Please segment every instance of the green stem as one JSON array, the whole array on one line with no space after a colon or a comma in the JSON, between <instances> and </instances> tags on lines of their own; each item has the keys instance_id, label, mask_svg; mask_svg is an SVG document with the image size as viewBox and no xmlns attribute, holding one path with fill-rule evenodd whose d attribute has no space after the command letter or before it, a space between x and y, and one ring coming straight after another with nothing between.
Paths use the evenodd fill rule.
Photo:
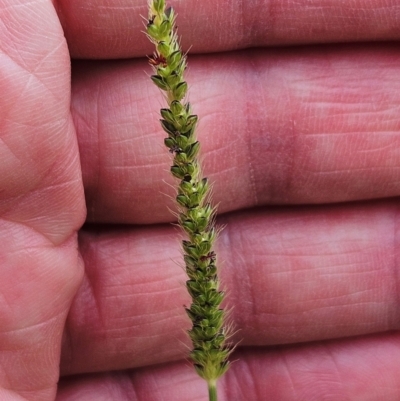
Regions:
<instances>
[{"instance_id":1,"label":"green stem","mask_svg":"<svg viewBox=\"0 0 400 401\"><path fill-rule=\"evenodd\" d=\"M209 401L217 401L217 389L216 382L215 380L213 381L209 381L208 383L209 397Z\"/></svg>"}]
</instances>

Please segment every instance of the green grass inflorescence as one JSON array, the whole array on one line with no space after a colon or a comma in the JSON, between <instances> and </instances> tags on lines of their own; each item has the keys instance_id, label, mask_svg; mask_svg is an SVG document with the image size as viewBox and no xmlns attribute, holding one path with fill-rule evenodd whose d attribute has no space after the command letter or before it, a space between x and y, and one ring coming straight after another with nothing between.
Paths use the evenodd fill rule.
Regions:
<instances>
[{"instance_id":1,"label":"green grass inflorescence","mask_svg":"<svg viewBox=\"0 0 400 401\"><path fill-rule=\"evenodd\" d=\"M176 200L179 206L178 221L188 238L182 242L186 272L189 278L185 285L192 299L192 304L186 311L193 324L189 333L193 346L190 355L197 373L208 382L210 400L217 401L216 380L227 371L229 365L228 358L231 348L227 341L227 334L225 326L225 313L221 306L225 294L219 290L219 280L217 274L216 255L212 248L218 233L215 227L215 208L210 204L209 185L207 178L202 177L198 156L200 146L195 133L198 117L192 113L190 104L185 101L188 86L183 76L186 68L186 55L181 51L175 28L175 15L172 7L166 8L165 0L149 0L149 13L146 29L148 38L154 43L156 50L148 59L154 70L151 79L161 90L165 91L168 107L161 109L161 125L167 136L163 141L173 156L172 175L179 180Z\"/></svg>"}]
</instances>

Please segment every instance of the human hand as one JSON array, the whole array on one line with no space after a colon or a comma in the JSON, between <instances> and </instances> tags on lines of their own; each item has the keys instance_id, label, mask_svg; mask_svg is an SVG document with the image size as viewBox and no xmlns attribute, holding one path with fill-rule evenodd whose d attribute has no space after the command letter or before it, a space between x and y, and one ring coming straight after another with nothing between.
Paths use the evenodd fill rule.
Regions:
<instances>
[{"instance_id":1,"label":"human hand","mask_svg":"<svg viewBox=\"0 0 400 401\"><path fill-rule=\"evenodd\" d=\"M193 46L187 74L194 111L201 118L198 133L203 149L205 172L214 183L214 201L219 204L220 224L228 224L220 237L218 252L222 276L239 347L232 359L238 359L220 383L221 400L398 400L400 396L398 358L398 330L397 275L398 210L400 150L398 106L400 99L397 80L399 55L395 44L328 45L323 43L398 39L396 9L377 2L360 6L357 1L327 5L316 0L312 4L249 2L246 9L214 2L176 4L179 29L184 47ZM156 120L163 100L146 75L143 56L152 51L143 34L139 14L146 15L146 5L125 1L115 5L68 0L55 4L57 15L50 1L8 1L0 2L1 35L1 162L3 182L1 204L2 267L0 271L0 401L183 400L206 399L206 387L185 361L188 323L182 306L188 303L176 232L169 224L174 203L164 193L173 194L168 173L169 155L162 146L163 135ZM71 114L69 98L69 56L58 19L63 25L72 57L103 61L73 61ZM79 232L79 252L76 234L86 217L76 137L78 139L89 224ZM278 47L293 44L321 44L307 47ZM62 378L57 387L60 362ZM111 61L123 57L139 59Z\"/></svg>"}]
</instances>

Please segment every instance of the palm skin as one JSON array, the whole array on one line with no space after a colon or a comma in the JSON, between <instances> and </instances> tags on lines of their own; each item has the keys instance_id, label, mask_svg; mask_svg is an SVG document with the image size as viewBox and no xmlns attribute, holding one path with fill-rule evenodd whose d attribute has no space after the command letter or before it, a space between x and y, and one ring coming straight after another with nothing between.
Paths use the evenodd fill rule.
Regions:
<instances>
[{"instance_id":1,"label":"palm skin","mask_svg":"<svg viewBox=\"0 0 400 401\"><path fill-rule=\"evenodd\" d=\"M199 136L202 146L206 173L214 183L214 201L219 204L220 224L227 224L218 245L222 279L228 291L228 304L240 346L234 356L238 359L220 383L221 400L374 400L397 401L400 397L398 284L399 194L400 139L398 109L400 102L398 75L400 57L395 43L311 46L294 48L264 47L278 45L399 39L396 2L345 2L264 2L259 0L242 9L226 2L188 2L177 8L179 29L185 48L193 44L193 54L189 61L190 100L200 119ZM146 4L125 0L111 6L109 2L4 0L0 2L1 199L0 340L0 399L5 401L168 400L206 400L206 387L185 362L188 322L182 306L188 303L176 232L170 223L173 190L162 181L174 184L168 175L169 155L163 148L157 113L163 100L146 75L143 56L152 50L141 31L140 14L146 15ZM71 81L69 57L102 61L73 61Z\"/></svg>"}]
</instances>

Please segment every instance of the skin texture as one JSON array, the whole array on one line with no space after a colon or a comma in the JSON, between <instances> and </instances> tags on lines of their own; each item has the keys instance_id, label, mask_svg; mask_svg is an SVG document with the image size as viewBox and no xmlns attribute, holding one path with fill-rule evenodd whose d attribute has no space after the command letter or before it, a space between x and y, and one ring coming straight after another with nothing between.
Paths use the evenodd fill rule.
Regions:
<instances>
[{"instance_id":1,"label":"skin texture","mask_svg":"<svg viewBox=\"0 0 400 401\"><path fill-rule=\"evenodd\" d=\"M203 1L172 2L178 13L178 24L184 48L192 47L187 75L194 112L200 116L198 135L202 145L204 172L214 184L214 201L219 204L219 223L227 226L221 233L217 249L233 327L233 342L240 342L231 369L220 382L220 400L398 401L400 397L399 333L400 181L400 55L398 50L400 6L397 1ZM188 321L183 308L187 303L177 229L171 226L174 188L168 172L170 156L164 148L157 112L164 103L161 95L148 78L145 56L153 50L142 33L141 15L146 15L146 2L93 0L0 0L0 245L0 400L5 401L142 401L147 400L207 401L206 387L186 362Z\"/></svg>"}]
</instances>

